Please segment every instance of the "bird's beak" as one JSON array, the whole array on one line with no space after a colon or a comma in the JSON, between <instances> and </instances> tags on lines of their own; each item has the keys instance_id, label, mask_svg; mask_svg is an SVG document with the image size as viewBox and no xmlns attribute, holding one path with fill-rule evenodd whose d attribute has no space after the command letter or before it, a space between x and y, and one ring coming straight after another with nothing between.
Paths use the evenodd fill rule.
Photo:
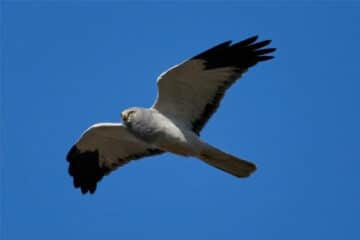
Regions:
<instances>
[{"instance_id":1,"label":"bird's beak","mask_svg":"<svg viewBox=\"0 0 360 240\"><path fill-rule=\"evenodd\" d=\"M121 115L122 120L125 121L126 121L128 116L127 115L126 113L122 112Z\"/></svg>"}]
</instances>

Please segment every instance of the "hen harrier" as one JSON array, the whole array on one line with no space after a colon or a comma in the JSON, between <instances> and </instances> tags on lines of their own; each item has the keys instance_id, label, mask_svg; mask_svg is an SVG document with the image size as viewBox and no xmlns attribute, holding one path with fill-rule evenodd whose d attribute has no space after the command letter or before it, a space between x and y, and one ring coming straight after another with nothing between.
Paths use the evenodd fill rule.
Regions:
<instances>
[{"instance_id":1,"label":"hen harrier","mask_svg":"<svg viewBox=\"0 0 360 240\"><path fill-rule=\"evenodd\" d=\"M212 146L199 138L199 133L218 107L226 91L246 70L259 62L269 60L274 57L266 54L274 52L276 48L264 48L272 41L268 40L257 42L257 35L233 44L229 40L199 54L192 58L172 67L158 77L157 83L158 87L158 97L151 108L142 108L136 107L125 110L121 113L122 123L102 123L96 124L87 129L68 153L67 158L69 165L69 173L73 178L74 187L81 188L82 193L94 193L98 182L106 175L130 161L144 157L169 152L188 157L195 157L212 166L238 177L247 177L256 170L256 165L227 153Z\"/></svg>"}]
</instances>

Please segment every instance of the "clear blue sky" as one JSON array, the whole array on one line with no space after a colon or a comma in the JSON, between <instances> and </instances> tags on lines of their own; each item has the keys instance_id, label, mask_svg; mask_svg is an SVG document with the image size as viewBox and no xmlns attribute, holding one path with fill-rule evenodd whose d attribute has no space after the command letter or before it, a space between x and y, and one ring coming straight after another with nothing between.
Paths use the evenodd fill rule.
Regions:
<instances>
[{"instance_id":1,"label":"clear blue sky","mask_svg":"<svg viewBox=\"0 0 360 240\"><path fill-rule=\"evenodd\" d=\"M167 239L248 239L302 240L307 239L360 239L359 227L360 219L359 95L360 81L359 51L360 35L360 3L285 4L278 1L274 3L221 4L217 3L134 4L106 3L2 3L1 102L1 235L4 240L27 239ZM120 112L130 106L150 106L156 95L156 77L167 68L216 44L226 40L239 40L258 33L262 39L273 39L272 46L278 48L275 60L257 65L230 89L217 113L205 128L201 136L211 143L229 152L256 162L259 169L250 179L240 180L208 166L195 159L178 157L171 154L150 158L127 165L102 180L95 195L83 195L72 187L72 179L68 176L65 155L78 136L92 123L107 121L120 122Z\"/></svg>"}]
</instances>

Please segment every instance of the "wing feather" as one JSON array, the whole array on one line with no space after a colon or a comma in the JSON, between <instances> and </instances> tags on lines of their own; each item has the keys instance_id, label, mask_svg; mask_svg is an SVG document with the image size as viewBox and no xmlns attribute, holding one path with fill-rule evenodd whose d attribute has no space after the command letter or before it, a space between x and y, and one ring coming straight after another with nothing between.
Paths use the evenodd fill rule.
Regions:
<instances>
[{"instance_id":1,"label":"wing feather","mask_svg":"<svg viewBox=\"0 0 360 240\"><path fill-rule=\"evenodd\" d=\"M98 182L105 176L119 167L133 160L162 153L162 151L138 139L130 133L126 127L120 124L103 123L105 124L96 124L85 131L76 144L72 146L72 147L67 155L67 160L69 163L69 174L73 177L73 181L75 188L80 188L82 193L94 193Z\"/></svg>"},{"instance_id":2,"label":"wing feather","mask_svg":"<svg viewBox=\"0 0 360 240\"><path fill-rule=\"evenodd\" d=\"M263 48L272 42L268 40L256 42L258 37L254 36L234 44L229 41L217 45L170 69L159 76L158 81L158 95L153 107L179 124L190 129L199 134L202 129L211 116L215 113L227 89L249 68L255 65L259 62L269 60L274 57L266 54L274 52L276 48Z\"/></svg>"}]
</instances>

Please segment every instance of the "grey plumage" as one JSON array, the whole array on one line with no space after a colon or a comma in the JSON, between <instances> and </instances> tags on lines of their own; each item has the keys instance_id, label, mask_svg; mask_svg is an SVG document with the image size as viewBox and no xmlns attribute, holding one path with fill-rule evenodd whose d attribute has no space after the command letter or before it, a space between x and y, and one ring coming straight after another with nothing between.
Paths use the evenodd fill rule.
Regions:
<instances>
[{"instance_id":1,"label":"grey plumage","mask_svg":"<svg viewBox=\"0 0 360 240\"><path fill-rule=\"evenodd\" d=\"M269 40L258 42L255 36L234 44L229 41L218 45L202 53L171 68L158 77L158 96L152 108L130 108L122 112L123 124L115 123L108 123L96 124L87 129L66 156L69 163L69 173L74 179L74 186L81 188L82 193L95 193L97 182L116 168L132 160L165 152L169 152L184 156L189 156L197 158L212 166L238 177L248 177L256 168L255 164L239 158L216 148L203 141L199 137L200 132L218 107L227 89L250 67L255 65L259 62L269 60L273 58L269 53L274 52L275 48L263 48L271 42Z\"/></svg>"}]
</instances>

